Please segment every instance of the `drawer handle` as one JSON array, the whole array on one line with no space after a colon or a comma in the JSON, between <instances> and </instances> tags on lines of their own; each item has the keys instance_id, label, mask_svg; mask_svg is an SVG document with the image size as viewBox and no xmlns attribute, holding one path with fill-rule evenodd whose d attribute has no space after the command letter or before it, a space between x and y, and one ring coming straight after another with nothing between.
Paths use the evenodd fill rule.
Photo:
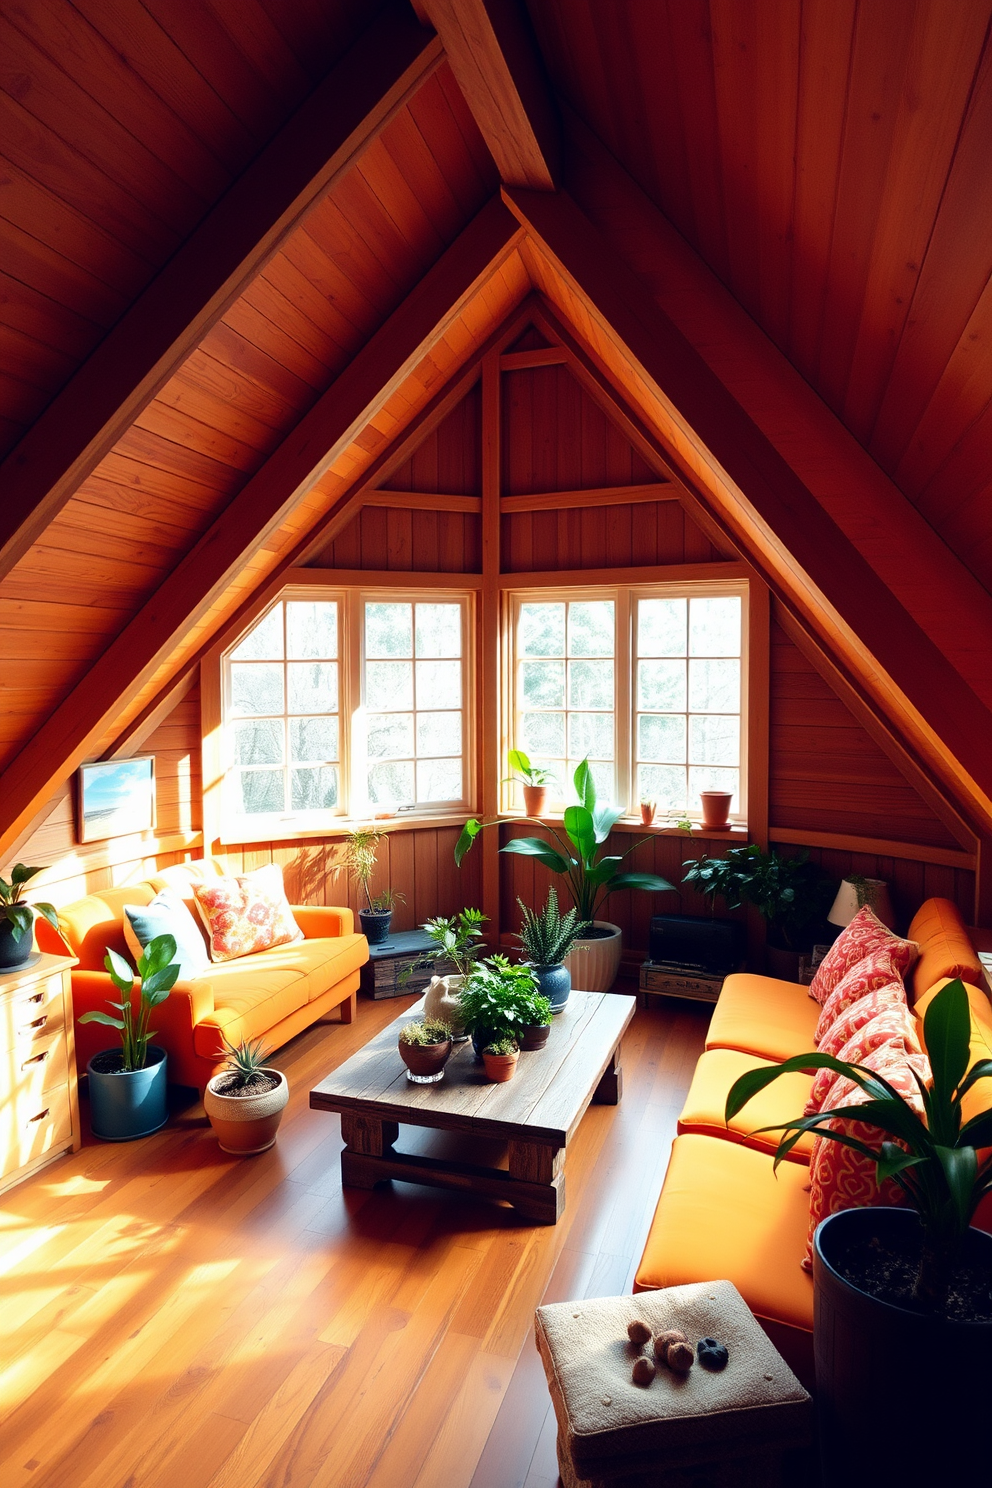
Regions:
<instances>
[{"instance_id":1,"label":"drawer handle","mask_svg":"<svg viewBox=\"0 0 992 1488\"><path fill-rule=\"evenodd\" d=\"M26 1070L29 1066L43 1063L49 1058L51 1050L46 1050L22 1062L21 1070Z\"/></svg>"},{"instance_id":2,"label":"drawer handle","mask_svg":"<svg viewBox=\"0 0 992 1488\"><path fill-rule=\"evenodd\" d=\"M27 1033L44 1028L48 1020L47 1013L40 1018L22 1026L18 1031L21 1033Z\"/></svg>"},{"instance_id":3,"label":"drawer handle","mask_svg":"<svg viewBox=\"0 0 992 1488\"><path fill-rule=\"evenodd\" d=\"M45 992L40 992L26 998L25 1001L32 1003L40 1003L44 1000Z\"/></svg>"},{"instance_id":4,"label":"drawer handle","mask_svg":"<svg viewBox=\"0 0 992 1488\"><path fill-rule=\"evenodd\" d=\"M30 1118L28 1124L31 1124L42 1120L49 1114L50 1108L46 1108L36 1115Z\"/></svg>"}]
</instances>

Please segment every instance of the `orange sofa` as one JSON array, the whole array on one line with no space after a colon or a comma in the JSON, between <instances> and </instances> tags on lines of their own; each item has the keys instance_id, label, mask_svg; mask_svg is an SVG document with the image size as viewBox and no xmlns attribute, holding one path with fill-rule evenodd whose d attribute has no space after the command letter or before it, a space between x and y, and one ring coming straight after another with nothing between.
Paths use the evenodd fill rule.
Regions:
<instances>
[{"instance_id":1,"label":"orange sofa","mask_svg":"<svg viewBox=\"0 0 992 1488\"><path fill-rule=\"evenodd\" d=\"M819 1009L804 986L741 973L725 981L681 1116L667 1174L634 1283L635 1292L718 1278L731 1280L800 1378L812 1384L813 1284L800 1265L808 1231L810 1138L805 1136L774 1174L775 1133L752 1135L756 1129L801 1115L813 1077L799 1073L782 1077L757 1097L727 1126L724 1119L726 1097L735 1079L748 1070L812 1050ZM972 1014L972 1059L992 1057L992 1008L978 959L958 910L949 900L927 900L913 920L908 933L921 950L907 987L911 1007L920 1022L933 996L950 978L959 977L968 985ZM966 1117L992 1105L992 1080L982 1080L966 1096ZM986 1203L976 1222L992 1230L992 1213Z\"/></svg>"},{"instance_id":2,"label":"orange sofa","mask_svg":"<svg viewBox=\"0 0 992 1488\"><path fill-rule=\"evenodd\" d=\"M270 1051L339 1007L341 1022L353 1021L361 968L369 957L366 937L354 933L351 909L294 905L293 912L304 940L207 967L200 977L175 983L168 999L154 1011L155 1042L167 1049L170 1081L203 1089L223 1061L223 1037L235 1043L244 1038L261 1039ZM79 963L71 973L77 1067L83 1074L92 1055L112 1045L114 1032L98 1024L79 1024L80 1015L91 1010L105 1011L107 1002L118 997L102 964L108 946L131 960L122 928L124 904L147 905L162 888L169 887L181 896L198 922L192 891L193 882L223 875L226 869L212 859L172 867L142 883L90 895L58 911L61 936ZM36 930L39 948L65 955L65 947L54 930L39 918Z\"/></svg>"}]
</instances>

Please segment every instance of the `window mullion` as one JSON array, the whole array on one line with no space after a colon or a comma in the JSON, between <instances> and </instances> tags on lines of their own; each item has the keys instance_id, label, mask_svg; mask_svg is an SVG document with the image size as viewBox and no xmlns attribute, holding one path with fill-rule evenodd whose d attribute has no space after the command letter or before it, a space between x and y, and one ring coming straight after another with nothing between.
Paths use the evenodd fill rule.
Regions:
<instances>
[{"instance_id":1,"label":"window mullion","mask_svg":"<svg viewBox=\"0 0 992 1488\"><path fill-rule=\"evenodd\" d=\"M615 763L618 799L616 805L622 805L626 812L632 811L631 749L632 729L631 713L633 692L631 678L632 652L630 591L625 588L617 591L615 601L616 638L615 643Z\"/></svg>"}]
</instances>

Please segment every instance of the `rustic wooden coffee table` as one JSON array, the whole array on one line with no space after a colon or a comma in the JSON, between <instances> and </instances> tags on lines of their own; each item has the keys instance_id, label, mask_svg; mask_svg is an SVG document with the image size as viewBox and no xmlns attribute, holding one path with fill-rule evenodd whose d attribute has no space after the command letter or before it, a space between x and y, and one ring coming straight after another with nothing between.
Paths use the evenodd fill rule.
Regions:
<instances>
[{"instance_id":1,"label":"rustic wooden coffee table","mask_svg":"<svg viewBox=\"0 0 992 1488\"><path fill-rule=\"evenodd\" d=\"M422 1003L409 1009L311 1091L311 1108L340 1112L343 1139L342 1178L344 1185L365 1188L390 1179L469 1191L508 1201L530 1220L554 1225L565 1209L564 1162L567 1145L591 1101L615 1105L621 1097L620 1040L637 1006L632 996L573 991L563 1012L555 1017L547 1045L541 1051L521 1052L515 1077L503 1085L490 1083L469 1042L456 1045L441 1082L427 1086L410 1082L396 1046L399 1029L422 1011ZM438 1129L506 1143L507 1167L398 1151L394 1147L401 1124Z\"/></svg>"}]
</instances>

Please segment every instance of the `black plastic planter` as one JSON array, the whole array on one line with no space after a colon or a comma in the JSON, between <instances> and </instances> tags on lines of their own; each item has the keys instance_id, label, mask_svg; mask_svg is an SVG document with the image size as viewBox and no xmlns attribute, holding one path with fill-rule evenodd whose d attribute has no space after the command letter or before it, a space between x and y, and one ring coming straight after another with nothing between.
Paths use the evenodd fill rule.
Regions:
<instances>
[{"instance_id":1,"label":"black plastic planter","mask_svg":"<svg viewBox=\"0 0 992 1488\"><path fill-rule=\"evenodd\" d=\"M370 946L384 944L388 939L393 911L379 912L373 912L365 910L359 910L359 917L362 931L365 935Z\"/></svg>"}]
</instances>

